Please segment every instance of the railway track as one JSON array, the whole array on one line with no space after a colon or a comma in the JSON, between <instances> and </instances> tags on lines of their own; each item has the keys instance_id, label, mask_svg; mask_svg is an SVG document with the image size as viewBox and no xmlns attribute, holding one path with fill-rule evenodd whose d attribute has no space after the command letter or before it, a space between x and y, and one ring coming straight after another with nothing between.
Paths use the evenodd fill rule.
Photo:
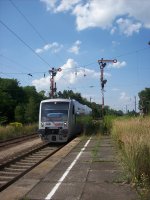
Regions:
<instances>
[{"instance_id":1,"label":"railway track","mask_svg":"<svg viewBox=\"0 0 150 200\"><path fill-rule=\"evenodd\" d=\"M37 138L39 137L37 133L33 133L33 134L22 136L15 138L2 141L0 141L0 149L8 147L15 145L17 144L15 143L21 143L28 140L32 139Z\"/></svg>"},{"instance_id":2,"label":"railway track","mask_svg":"<svg viewBox=\"0 0 150 200\"><path fill-rule=\"evenodd\" d=\"M45 144L43 145L39 145L39 147L37 148L35 148L19 156L0 165L0 192L7 188L7 187L13 183L28 172L35 167L62 148L64 145L57 145L50 146L49 144Z\"/></svg>"}]
</instances>

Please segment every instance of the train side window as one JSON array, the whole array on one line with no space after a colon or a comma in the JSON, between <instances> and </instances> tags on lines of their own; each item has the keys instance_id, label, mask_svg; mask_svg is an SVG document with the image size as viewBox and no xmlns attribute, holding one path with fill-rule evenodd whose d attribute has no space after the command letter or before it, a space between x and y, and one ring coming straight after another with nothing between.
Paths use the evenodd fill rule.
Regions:
<instances>
[{"instance_id":1,"label":"train side window","mask_svg":"<svg viewBox=\"0 0 150 200\"><path fill-rule=\"evenodd\" d=\"M72 113L75 114L75 110L73 105L73 109Z\"/></svg>"}]
</instances>

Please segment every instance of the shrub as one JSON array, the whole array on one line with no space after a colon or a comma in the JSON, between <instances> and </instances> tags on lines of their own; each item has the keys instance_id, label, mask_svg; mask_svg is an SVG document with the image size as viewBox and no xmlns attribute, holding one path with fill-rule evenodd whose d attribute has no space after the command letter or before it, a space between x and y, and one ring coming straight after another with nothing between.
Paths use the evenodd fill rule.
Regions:
<instances>
[{"instance_id":1,"label":"shrub","mask_svg":"<svg viewBox=\"0 0 150 200\"><path fill-rule=\"evenodd\" d=\"M23 126L22 123L17 122L13 122L8 125L18 128L16 127L20 127L19 128Z\"/></svg>"}]
</instances>

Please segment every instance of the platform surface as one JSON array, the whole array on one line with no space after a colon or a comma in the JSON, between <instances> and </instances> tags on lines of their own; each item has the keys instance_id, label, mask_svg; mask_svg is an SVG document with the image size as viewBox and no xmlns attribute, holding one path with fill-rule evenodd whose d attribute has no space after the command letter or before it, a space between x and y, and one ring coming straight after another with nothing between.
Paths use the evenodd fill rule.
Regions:
<instances>
[{"instance_id":1,"label":"platform surface","mask_svg":"<svg viewBox=\"0 0 150 200\"><path fill-rule=\"evenodd\" d=\"M69 154L65 157L48 173L41 180L34 188L26 194L25 199L32 200L41 200L45 199L60 200L139 200L135 190L129 184L125 184L122 175L122 170L116 158L116 151L112 141L109 136L103 136L99 138L93 136L89 139L83 140L76 146L72 150Z\"/></svg>"}]
</instances>

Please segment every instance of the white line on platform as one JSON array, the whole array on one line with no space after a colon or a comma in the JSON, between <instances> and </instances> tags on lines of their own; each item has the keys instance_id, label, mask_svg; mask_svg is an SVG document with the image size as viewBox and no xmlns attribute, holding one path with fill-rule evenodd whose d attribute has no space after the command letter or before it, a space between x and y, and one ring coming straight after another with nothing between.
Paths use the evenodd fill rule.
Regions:
<instances>
[{"instance_id":1,"label":"white line on platform","mask_svg":"<svg viewBox=\"0 0 150 200\"><path fill-rule=\"evenodd\" d=\"M65 178L73 167L83 152L89 143L91 139L91 136L90 138L86 143L79 153L74 160L66 170L60 179L59 179L57 183L46 197L45 200L50 200L57 190Z\"/></svg>"}]
</instances>

